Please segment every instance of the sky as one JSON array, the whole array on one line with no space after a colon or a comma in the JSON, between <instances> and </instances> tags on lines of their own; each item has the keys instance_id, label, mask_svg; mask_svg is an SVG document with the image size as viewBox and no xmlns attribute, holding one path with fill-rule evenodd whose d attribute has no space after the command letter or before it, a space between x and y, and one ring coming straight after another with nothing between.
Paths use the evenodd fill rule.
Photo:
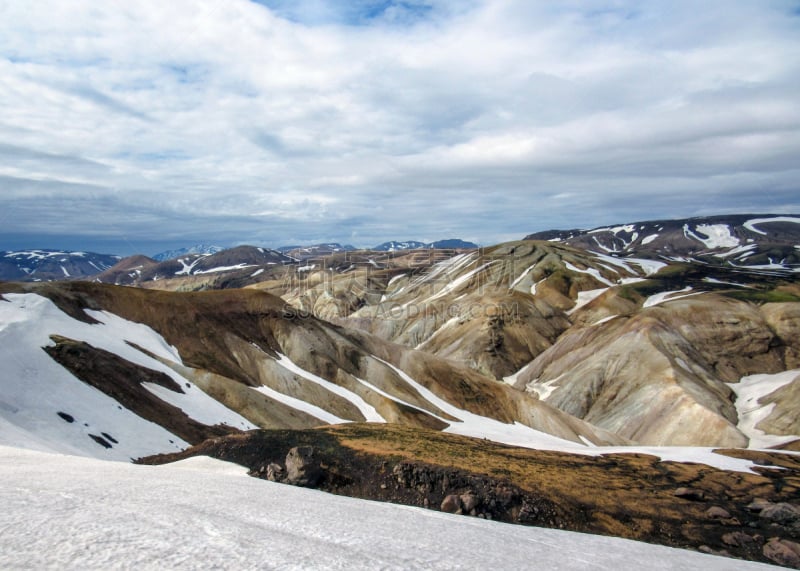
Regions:
<instances>
[{"instance_id":1,"label":"sky","mask_svg":"<svg viewBox=\"0 0 800 571\"><path fill-rule=\"evenodd\" d=\"M487 245L554 228L589 228L612 223L730 213L799 213L800 197L800 2L792 0L563 0L167 0L0 0L0 249L69 248L121 254L146 253L198 243L271 246L336 241L367 247L388 240L460 238Z\"/></svg>"}]
</instances>

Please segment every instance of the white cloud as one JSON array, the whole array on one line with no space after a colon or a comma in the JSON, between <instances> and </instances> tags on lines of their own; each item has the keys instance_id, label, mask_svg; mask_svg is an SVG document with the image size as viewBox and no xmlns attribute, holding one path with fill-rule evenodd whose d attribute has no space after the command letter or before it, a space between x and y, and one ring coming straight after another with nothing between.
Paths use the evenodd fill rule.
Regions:
<instances>
[{"instance_id":1,"label":"white cloud","mask_svg":"<svg viewBox=\"0 0 800 571\"><path fill-rule=\"evenodd\" d=\"M56 225L60 234L98 233L94 218L102 211L104 233L146 237L161 233L218 241L344 239L356 233L364 244L400 237L459 235L487 242L552 226L574 226L707 212L711 204L721 211L787 211L797 208L797 158L800 154L800 19L792 2L595 2L537 2L518 0L388 2L375 0L341 3L228 0L120 1L48 0L26 3L0 0L0 181L3 234L49 233L42 221L59 217L54 205L71 212Z\"/></svg>"}]
</instances>

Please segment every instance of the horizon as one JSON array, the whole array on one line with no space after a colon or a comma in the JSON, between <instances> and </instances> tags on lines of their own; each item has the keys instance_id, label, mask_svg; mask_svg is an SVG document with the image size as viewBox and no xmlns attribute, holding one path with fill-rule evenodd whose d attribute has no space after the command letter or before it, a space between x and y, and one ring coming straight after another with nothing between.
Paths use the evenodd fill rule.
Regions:
<instances>
[{"instance_id":1,"label":"horizon","mask_svg":"<svg viewBox=\"0 0 800 571\"><path fill-rule=\"evenodd\" d=\"M458 237L438 238L431 240L403 239L388 239L372 244L353 244L335 239L316 242L305 241L297 243L284 242L277 245L250 243L240 241L227 244L222 244L207 240L201 240L191 243L184 241L178 241L154 250L129 250L115 251L76 247L32 246L23 246L12 248L2 246L2 235L0 235L0 252L43 251L83 252L106 255L115 255L123 258L135 255L156 256L173 251L198 247L217 247L225 250L242 246L258 247L276 251L287 248L300 248L331 244L337 244L343 247L352 247L358 250L370 250L391 242L420 242L425 245L437 242L456 240L471 242L478 248L488 247L507 242L524 240L528 235L550 231L578 231L587 232L611 226L616 226L709 218L710 219L733 217L774 217L788 216L800 218L800 213L750 212L746 213L712 214L705 216L670 218L656 218L645 220L637 220L615 221L605 225L566 228L549 228L529 232L524 235L496 242L484 243L477 242ZM125 244L129 247L133 245L126 241Z\"/></svg>"},{"instance_id":2,"label":"horizon","mask_svg":"<svg viewBox=\"0 0 800 571\"><path fill-rule=\"evenodd\" d=\"M44 0L0 6L0 104L0 244L5 249L51 245L91 251L155 252L204 241L224 245L242 242L264 247L332 241L370 246L402 235L429 242L440 236L455 236L480 244L499 243L544 230L594 227L626 220L676 219L719 214L800 212L797 157L800 153L800 7L788 0L740 3L712 0L701 5L685 0L670 3L603 0L592 5L523 0L356 0L326 3L313 0L177 0L167 3L150 0L124 5L78 0Z\"/></svg>"}]
</instances>

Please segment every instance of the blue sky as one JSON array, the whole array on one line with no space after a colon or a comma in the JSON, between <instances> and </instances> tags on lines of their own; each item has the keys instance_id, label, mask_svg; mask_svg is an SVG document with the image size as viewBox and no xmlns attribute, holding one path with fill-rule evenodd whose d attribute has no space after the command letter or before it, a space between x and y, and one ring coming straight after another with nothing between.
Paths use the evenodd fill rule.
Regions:
<instances>
[{"instance_id":1,"label":"blue sky","mask_svg":"<svg viewBox=\"0 0 800 571\"><path fill-rule=\"evenodd\" d=\"M648 1L422 0L388 1L258 0L108 0L0 1L0 250L24 247L76 248L118 253L149 252L195 243L275 245L335 241L367 246L391 239L463 238L487 245L549 228L590 227L637 220L741 212L800 213L800 20L797 2L770 0Z\"/></svg>"}]
</instances>

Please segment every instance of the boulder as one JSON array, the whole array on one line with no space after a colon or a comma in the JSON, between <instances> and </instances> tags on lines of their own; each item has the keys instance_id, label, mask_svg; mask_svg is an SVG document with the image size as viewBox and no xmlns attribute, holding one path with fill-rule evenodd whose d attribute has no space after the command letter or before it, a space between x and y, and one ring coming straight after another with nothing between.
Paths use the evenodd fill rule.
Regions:
<instances>
[{"instance_id":1,"label":"boulder","mask_svg":"<svg viewBox=\"0 0 800 571\"><path fill-rule=\"evenodd\" d=\"M286 457L286 482L298 486L311 487L316 485L320 480L322 476L322 471L318 461L314 457L314 448L310 446L299 446L291 448Z\"/></svg>"},{"instance_id":2,"label":"boulder","mask_svg":"<svg viewBox=\"0 0 800 571\"><path fill-rule=\"evenodd\" d=\"M712 506L705 512L706 516L710 519L727 519L731 518L731 514L723 508L719 506Z\"/></svg>"},{"instance_id":3,"label":"boulder","mask_svg":"<svg viewBox=\"0 0 800 571\"><path fill-rule=\"evenodd\" d=\"M462 511L462 506L461 499L458 495L454 494L450 494L445 497L441 505L441 511L448 513L456 513Z\"/></svg>"},{"instance_id":4,"label":"boulder","mask_svg":"<svg viewBox=\"0 0 800 571\"><path fill-rule=\"evenodd\" d=\"M772 537L763 548L762 551L766 558L778 564L797 569L800 569L800 544L789 540Z\"/></svg>"},{"instance_id":5,"label":"boulder","mask_svg":"<svg viewBox=\"0 0 800 571\"><path fill-rule=\"evenodd\" d=\"M778 524L785 525L791 524L800 520L800 508L788 503L777 503L764 508L760 512L759 517Z\"/></svg>"}]
</instances>

